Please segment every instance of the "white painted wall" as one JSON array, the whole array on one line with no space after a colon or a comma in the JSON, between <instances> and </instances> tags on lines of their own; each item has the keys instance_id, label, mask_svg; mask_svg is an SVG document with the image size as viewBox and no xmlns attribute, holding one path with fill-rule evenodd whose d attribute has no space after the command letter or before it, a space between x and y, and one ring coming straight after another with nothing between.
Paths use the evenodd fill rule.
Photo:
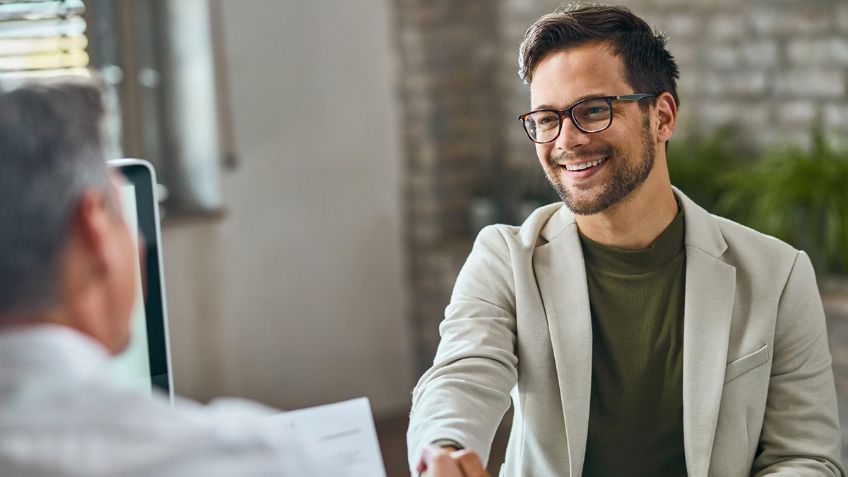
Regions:
<instances>
[{"instance_id":1,"label":"white painted wall","mask_svg":"<svg viewBox=\"0 0 848 477\"><path fill-rule=\"evenodd\" d=\"M400 140L393 74L388 1L381 0L309 2L304 0L223 1L223 34L239 169L222 174L226 216L220 220L168 224L163 232L176 391L203 399L225 394L247 396L279 407L293 408L364 395L370 397L377 415L405 411L413 382L402 245Z\"/></svg>"}]
</instances>

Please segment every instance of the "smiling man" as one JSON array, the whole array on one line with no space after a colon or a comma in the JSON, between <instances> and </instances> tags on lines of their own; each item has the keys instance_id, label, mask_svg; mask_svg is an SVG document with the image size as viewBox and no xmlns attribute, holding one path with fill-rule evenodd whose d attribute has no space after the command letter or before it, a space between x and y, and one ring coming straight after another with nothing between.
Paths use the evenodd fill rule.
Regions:
<instances>
[{"instance_id":1,"label":"smiling man","mask_svg":"<svg viewBox=\"0 0 848 477\"><path fill-rule=\"evenodd\" d=\"M497 225L482 230L460 274L440 329L442 337L434 363L415 388L409 433L410 465L415 468L427 444L442 445L447 451L465 447L479 452L486 460L495 431L511 400L515 411L503 475L642 476L845 475L840 459L840 433L824 316L808 255L774 239L706 212L670 184L665 148L675 129L679 102L676 90L678 69L661 35L624 7L574 7L544 16L527 30L519 52L520 74L530 85L531 111L519 117L547 177L563 201L536 210L520 227Z\"/></svg>"}]
</instances>

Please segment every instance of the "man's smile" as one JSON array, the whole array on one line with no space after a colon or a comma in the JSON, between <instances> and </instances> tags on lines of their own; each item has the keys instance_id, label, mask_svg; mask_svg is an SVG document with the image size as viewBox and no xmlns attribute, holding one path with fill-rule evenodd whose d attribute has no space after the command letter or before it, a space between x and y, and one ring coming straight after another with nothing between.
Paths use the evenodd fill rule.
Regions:
<instances>
[{"instance_id":1,"label":"man's smile","mask_svg":"<svg viewBox=\"0 0 848 477\"><path fill-rule=\"evenodd\" d=\"M608 156L592 161L585 162L573 164L564 164L565 168L569 171L579 171L595 167L605 162L608 158Z\"/></svg>"},{"instance_id":2,"label":"man's smile","mask_svg":"<svg viewBox=\"0 0 848 477\"><path fill-rule=\"evenodd\" d=\"M591 160L581 159L580 162L563 162L557 161L554 163L558 170L570 179L578 180L588 178L594 175L602 169L612 156L610 155L600 155Z\"/></svg>"}]
</instances>

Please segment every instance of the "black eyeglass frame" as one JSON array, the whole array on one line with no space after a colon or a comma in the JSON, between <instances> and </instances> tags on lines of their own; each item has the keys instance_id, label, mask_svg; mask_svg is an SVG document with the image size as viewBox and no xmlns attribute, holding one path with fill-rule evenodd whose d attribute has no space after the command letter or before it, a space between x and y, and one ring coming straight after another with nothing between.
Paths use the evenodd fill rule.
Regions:
<instances>
[{"instance_id":1,"label":"black eyeglass frame","mask_svg":"<svg viewBox=\"0 0 848 477\"><path fill-rule=\"evenodd\" d=\"M635 93L635 94L615 96L593 97L581 99L565 109L561 110L549 109L541 109L532 111L519 115L518 118L521 122L525 132L532 142L539 144L545 144L555 141L561 133L565 118L566 117L581 131L588 134L600 132L607 129L611 126L614 114L612 102L616 100L629 101L638 101L645 98L658 96L658 94L646 93ZM610 110L610 115L609 120L604 127L596 130L588 130L582 127L578 122L574 120L573 113L574 108L585 102L603 100L607 102ZM557 133L552 139L545 141L538 141L532 137L525 120L528 116L540 112L549 112L557 114L559 118L559 128Z\"/></svg>"}]
</instances>

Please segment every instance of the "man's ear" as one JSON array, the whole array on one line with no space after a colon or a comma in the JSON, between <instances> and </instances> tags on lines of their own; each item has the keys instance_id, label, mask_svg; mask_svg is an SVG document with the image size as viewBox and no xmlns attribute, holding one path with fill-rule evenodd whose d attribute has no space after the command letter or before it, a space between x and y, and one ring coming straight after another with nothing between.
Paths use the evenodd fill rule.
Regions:
<instances>
[{"instance_id":1,"label":"man's ear","mask_svg":"<svg viewBox=\"0 0 848 477\"><path fill-rule=\"evenodd\" d=\"M120 208L108 191L91 188L82 193L76 203L69 228L69 241L66 249L62 276L63 300L67 324L98 340L112 353L118 353L126 344L128 335L126 326L131 316L131 303L127 297L134 296L134 290L126 289L134 283L127 279L127 249L125 240L125 225L119 212Z\"/></svg>"},{"instance_id":2,"label":"man's ear","mask_svg":"<svg viewBox=\"0 0 848 477\"><path fill-rule=\"evenodd\" d=\"M672 95L667 92L662 92L656 99L655 105L656 107L656 115L658 120L657 127L657 138L658 142L667 142L671 137L676 127L677 108L676 103Z\"/></svg>"},{"instance_id":3,"label":"man's ear","mask_svg":"<svg viewBox=\"0 0 848 477\"><path fill-rule=\"evenodd\" d=\"M102 271L97 268L108 266L109 244L111 222L115 219L110 214L108 199L103 191L99 191L95 189L88 189L82 193L74 211L71 223L71 233L77 245L86 256L90 259L89 264L93 265L92 272Z\"/></svg>"}]
</instances>

